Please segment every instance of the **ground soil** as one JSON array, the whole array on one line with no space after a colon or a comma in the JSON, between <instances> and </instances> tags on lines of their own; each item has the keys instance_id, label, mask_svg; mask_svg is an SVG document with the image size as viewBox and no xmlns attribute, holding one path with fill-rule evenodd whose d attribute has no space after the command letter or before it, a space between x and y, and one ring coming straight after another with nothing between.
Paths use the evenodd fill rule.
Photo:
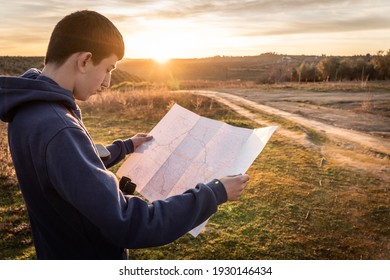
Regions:
<instances>
[{"instance_id":1,"label":"ground soil","mask_svg":"<svg viewBox=\"0 0 390 280\"><path fill-rule=\"evenodd\" d=\"M248 110L248 106L257 110L282 117L301 126L303 130L299 132L287 129L282 126L276 132L309 148L320 150L327 161L333 161L340 165L372 173L390 182L390 92L376 92L372 93L362 92L335 92L291 91L280 91L262 92L254 89L246 90L234 89L223 92L209 91L197 91L192 93L209 96L229 106L234 110L247 117L254 120L261 125L270 125L273 124L264 120L252 110ZM309 140L307 127L325 135L327 140L319 144Z\"/></svg>"},{"instance_id":2,"label":"ground soil","mask_svg":"<svg viewBox=\"0 0 390 280\"><path fill-rule=\"evenodd\" d=\"M235 90L230 93L261 104L305 117L305 118L314 120L337 127L349 129L366 133L372 135L390 138L390 92L376 92L372 93L362 92L324 92L302 91L281 91L261 92L254 90Z\"/></svg>"}]
</instances>

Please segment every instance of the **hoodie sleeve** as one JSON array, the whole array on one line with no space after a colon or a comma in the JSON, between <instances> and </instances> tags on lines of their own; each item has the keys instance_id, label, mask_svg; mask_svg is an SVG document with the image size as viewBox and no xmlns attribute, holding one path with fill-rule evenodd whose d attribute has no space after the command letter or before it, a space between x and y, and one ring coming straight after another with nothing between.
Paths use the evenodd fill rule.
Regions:
<instances>
[{"instance_id":1,"label":"hoodie sleeve","mask_svg":"<svg viewBox=\"0 0 390 280\"><path fill-rule=\"evenodd\" d=\"M127 154L135 152L134 151L134 147L133 143L131 139L129 139L122 141L123 140L118 140L114 141L111 145L106 146L107 150L110 152L111 156L109 159L103 161L104 164L106 168L109 168L120 162L120 161L124 159Z\"/></svg>"},{"instance_id":2,"label":"hoodie sleeve","mask_svg":"<svg viewBox=\"0 0 390 280\"><path fill-rule=\"evenodd\" d=\"M93 145L83 130L75 128L62 129L49 143L46 152L47 168L49 179L57 192L84 216L99 228L104 236L113 243L126 248L141 248L162 245L173 241L204 221L217 211L217 206L227 200L225 188L220 181L215 180L207 184L199 184L194 188L182 194L148 204L141 198L126 196L118 189L118 182L114 174L108 171L95 153Z\"/></svg>"}]
</instances>

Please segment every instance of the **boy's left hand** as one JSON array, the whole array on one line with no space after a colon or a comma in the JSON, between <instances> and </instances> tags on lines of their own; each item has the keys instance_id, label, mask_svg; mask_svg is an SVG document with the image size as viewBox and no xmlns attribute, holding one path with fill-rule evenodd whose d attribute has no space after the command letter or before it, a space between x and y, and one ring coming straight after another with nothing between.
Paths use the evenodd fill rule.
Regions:
<instances>
[{"instance_id":1,"label":"boy's left hand","mask_svg":"<svg viewBox=\"0 0 390 280\"><path fill-rule=\"evenodd\" d=\"M145 142L147 142L153 139L153 136L142 133L139 133L130 138L132 141L134 146L134 150L136 150L139 146Z\"/></svg>"}]
</instances>

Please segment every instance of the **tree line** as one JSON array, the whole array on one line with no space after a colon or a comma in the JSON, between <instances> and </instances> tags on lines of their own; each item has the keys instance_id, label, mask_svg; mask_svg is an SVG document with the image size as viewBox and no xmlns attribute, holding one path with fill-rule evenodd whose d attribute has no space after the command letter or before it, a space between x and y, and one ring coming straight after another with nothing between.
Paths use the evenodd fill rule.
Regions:
<instances>
[{"instance_id":1,"label":"tree line","mask_svg":"<svg viewBox=\"0 0 390 280\"><path fill-rule=\"evenodd\" d=\"M338 81L357 81L380 80L390 80L390 49L386 53L383 51L378 51L376 55L372 55L368 54L364 56L340 57L335 56L325 57L323 56L316 60L306 61L301 62L299 66L295 67L288 67L288 61L283 61L277 64L270 73L269 82L281 82L285 81L298 82Z\"/></svg>"}]
</instances>

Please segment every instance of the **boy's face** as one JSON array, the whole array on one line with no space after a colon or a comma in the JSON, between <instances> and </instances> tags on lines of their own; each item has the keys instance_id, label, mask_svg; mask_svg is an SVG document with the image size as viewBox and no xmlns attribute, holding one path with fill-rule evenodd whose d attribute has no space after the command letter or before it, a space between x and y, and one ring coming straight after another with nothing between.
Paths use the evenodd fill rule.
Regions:
<instances>
[{"instance_id":1,"label":"boy's face","mask_svg":"<svg viewBox=\"0 0 390 280\"><path fill-rule=\"evenodd\" d=\"M91 59L85 63L85 71L80 75L73 92L75 99L83 101L87 100L91 96L102 90L104 88L110 87L111 73L115 68L118 60L117 55L113 54L108 57L104 59L98 64L94 65Z\"/></svg>"}]
</instances>

